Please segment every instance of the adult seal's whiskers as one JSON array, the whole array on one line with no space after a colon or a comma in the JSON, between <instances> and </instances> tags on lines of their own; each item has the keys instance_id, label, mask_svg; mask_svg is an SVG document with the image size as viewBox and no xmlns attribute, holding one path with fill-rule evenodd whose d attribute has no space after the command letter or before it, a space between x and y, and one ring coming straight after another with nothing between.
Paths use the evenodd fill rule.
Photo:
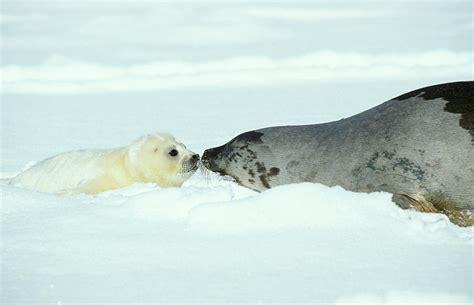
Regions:
<instances>
[{"instance_id":1,"label":"adult seal's whiskers","mask_svg":"<svg viewBox=\"0 0 474 305\"><path fill-rule=\"evenodd\" d=\"M324 124L272 127L243 133L221 146L206 150L203 155L203 164L212 171L231 176L242 185L258 191L284 184L310 181L332 186L339 185L348 190L360 192L386 191L394 194L393 200L403 208L414 208L420 211L445 213L454 222L461 225L472 225L474 206L474 81L441 84L423 88L407 93L366 111L348 118Z\"/></svg>"}]
</instances>

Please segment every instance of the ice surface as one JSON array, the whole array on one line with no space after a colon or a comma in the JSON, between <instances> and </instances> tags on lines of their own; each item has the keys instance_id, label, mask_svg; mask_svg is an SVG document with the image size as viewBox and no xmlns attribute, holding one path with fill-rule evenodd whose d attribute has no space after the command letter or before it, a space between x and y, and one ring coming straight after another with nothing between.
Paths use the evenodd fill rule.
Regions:
<instances>
[{"instance_id":1,"label":"ice surface","mask_svg":"<svg viewBox=\"0 0 474 305\"><path fill-rule=\"evenodd\" d=\"M422 214L397 208L386 193L361 194L309 183L278 187L259 194L213 175L206 177L198 174L181 188L160 189L148 184L137 184L130 187L93 196L82 195L65 197L43 194L10 186L2 188L2 299L7 302L205 302L324 302L346 304L355 302L397 304L401 302L468 304L472 299L472 230L458 227L450 223L445 216L437 214Z\"/></svg>"}]
</instances>

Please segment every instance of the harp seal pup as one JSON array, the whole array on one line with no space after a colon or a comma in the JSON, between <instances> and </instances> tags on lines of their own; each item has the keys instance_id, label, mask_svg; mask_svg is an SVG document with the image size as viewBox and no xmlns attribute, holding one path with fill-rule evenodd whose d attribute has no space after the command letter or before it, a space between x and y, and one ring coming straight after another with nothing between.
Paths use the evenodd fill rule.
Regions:
<instances>
[{"instance_id":1,"label":"harp seal pup","mask_svg":"<svg viewBox=\"0 0 474 305\"><path fill-rule=\"evenodd\" d=\"M93 194L130 185L137 182L148 183L154 183L162 187L180 186L196 171L199 156L186 148L183 144L177 142L174 137L168 134L157 133L142 137L130 145L118 148L105 150L82 150L63 153L42 161L7 181L8 184L12 184L47 193L66 194L76 194L80 193Z\"/></svg>"},{"instance_id":2,"label":"harp seal pup","mask_svg":"<svg viewBox=\"0 0 474 305\"><path fill-rule=\"evenodd\" d=\"M257 191L262 191L283 184L303 182L315 182L330 186L338 185L350 191L363 192L385 191L393 194L393 201L403 208L413 208L420 211L445 213L452 222L461 225L473 225L474 197L474 81L464 81L436 85L423 88L404 94L354 116L329 123L309 125L272 127L247 132L239 135L224 145L206 150L203 155L203 163L209 170L233 177L240 184Z\"/></svg>"}]
</instances>

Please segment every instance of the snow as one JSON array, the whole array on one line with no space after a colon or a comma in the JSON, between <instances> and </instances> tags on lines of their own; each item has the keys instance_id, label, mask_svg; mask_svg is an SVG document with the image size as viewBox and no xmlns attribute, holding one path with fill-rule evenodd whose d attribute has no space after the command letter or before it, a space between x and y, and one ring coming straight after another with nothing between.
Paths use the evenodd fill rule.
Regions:
<instances>
[{"instance_id":1,"label":"snow","mask_svg":"<svg viewBox=\"0 0 474 305\"><path fill-rule=\"evenodd\" d=\"M472 299L472 230L453 226L444 215L424 214L399 209L391 203L389 193L361 194L309 183L283 186L258 194L213 176L207 178L199 174L181 188L158 189L152 185L136 185L94 196L85 195L62 197L10 187L2 187L2 224L3 300L19 302L204 302L324 302L340 304L359 302L395 304L409 300L428 303L468 304Z\"/></svg>"},{"instance_id":2,"label":"snow","mask_svg":"<svg viewBox=\"0 0 474 305\"><path fill-rule=\"evenodd\" d=\"M195 153L225 143L239 133L267 126L329 122L353 115L403 93L427 85L470 78L472 73L471 18L470 2L421 2L410 8L390 0L374 7L373 2L333 4L317 1L288 5L266 1L221 5L193 1L172 5L158 2L108 1L86 2L73 0L68 6L55 1L5 1L1 15L2 35L1 146L1 177L10 177L41 160L63 152L82 149L105 149L124 146L148 133L169 132ZM134 303L211 303L406 304L473 304L473 229L454 226L445 216L398 209L387 193L352 193L339 188L307 183L282 186L258 194L214 173L199 171L180 188L159 188L151 184L137 184L95 195L57 196L1 184L1 263L0 304Z\"/></svg>"}]
</instances>

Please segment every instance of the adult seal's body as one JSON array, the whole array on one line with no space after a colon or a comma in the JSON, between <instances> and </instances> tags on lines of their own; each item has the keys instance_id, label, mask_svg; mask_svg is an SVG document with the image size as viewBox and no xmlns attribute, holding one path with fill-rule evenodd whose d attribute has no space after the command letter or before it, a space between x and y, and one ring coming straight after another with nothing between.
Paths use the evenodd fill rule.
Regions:
<instances>
[{"instance_id":1,"label":"adult seal's body","mask_svg":"<svg viewBox=\"0 0 474 305\"><path fill-rule=\"evenodd\" d=\"M329 123L311 125L272 127L243 133L222 146L206 150L203 156L204 165L211 170L231 176L242 185L258 191L284 184L303 182L316 182L331 186L339 185L348 190L360 192L384 191L392 193L394 201L403 208L411 207L421 211L444 212L453 222L463 225L471 225L474 204L474 82L468 81L436 85L412 91L352 117Z\"/></svg>"}]
</instances>

